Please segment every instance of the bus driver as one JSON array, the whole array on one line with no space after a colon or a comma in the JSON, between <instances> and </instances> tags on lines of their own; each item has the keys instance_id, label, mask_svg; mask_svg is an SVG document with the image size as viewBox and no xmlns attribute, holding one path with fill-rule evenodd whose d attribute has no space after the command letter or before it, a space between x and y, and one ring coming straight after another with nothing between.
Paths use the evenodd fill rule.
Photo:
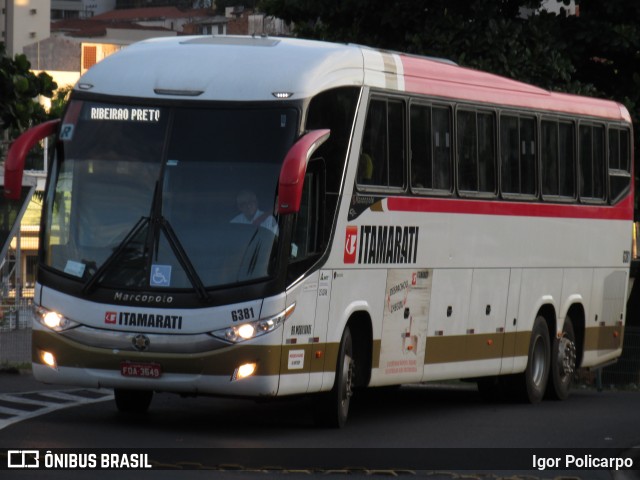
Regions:
<instances>
[{"instance_id":1,"label":"bus driver","mask_svg":"<svg viewBox=\"0 0 640 480\"><path fill-rule=\"evenodd\" d=\"M237 205L238 209L241 213L232 219L230 223L236 223L257 225L270 230L277 235L278 231L277 223L274 217L268 212L264 212L259 209L256 195L254 192L247 190L241 190L237 197Z\"/></svg>"}]
</instances>

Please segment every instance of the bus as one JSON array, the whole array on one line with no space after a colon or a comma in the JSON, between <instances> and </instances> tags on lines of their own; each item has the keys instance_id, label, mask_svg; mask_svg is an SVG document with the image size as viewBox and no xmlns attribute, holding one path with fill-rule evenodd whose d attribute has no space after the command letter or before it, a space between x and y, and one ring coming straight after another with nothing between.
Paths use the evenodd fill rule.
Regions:
<instances>
[{"instance_id":1,"label":"bus","mask_svg":"<svg viewBox=\"0 0 640 480\"><path fill-rule=\"evenodd\" d=\"M113 389L119 411L146 412L155 392L262 399L313 394L314 418L323 426L344 427L353 393L362 388L454 379L474 381L483 393L513 396L528 402L567 398L576 369L603 366L621 356L630 263L633 208L631 119L626 109L617 102L556 93L445 61L353 45L269 37L195 36L149 40L134 44L94 65L75 85L62 120L37 126L15 142L14 152L23 151L46 135L55 134L55 149L44 200L33 326L33 375L41 382ZM6 161L7 195L20 178L24 154L15 153Z\"/></svg>"}]
</instances>

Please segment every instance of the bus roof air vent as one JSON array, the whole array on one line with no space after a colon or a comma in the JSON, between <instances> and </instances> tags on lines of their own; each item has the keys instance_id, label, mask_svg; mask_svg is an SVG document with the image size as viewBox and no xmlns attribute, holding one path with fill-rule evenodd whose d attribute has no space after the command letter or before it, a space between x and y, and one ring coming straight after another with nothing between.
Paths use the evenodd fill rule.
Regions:
<instances>
[{"instance_id":1,"label":"bus roof air vent","mask_svg":"<svg viewBox=\"0 0 640 480\"><path fill-rule=\"evenodd\" d=\"M155 88L154 91L157 95L178 96L197 97L205 92L202 90L189 90L175 89Z\"/></svg>"},{"instance_id":2,"label":"bus roof air vent","mask_svg":"<svg viewBox=\"0 0 640 480\"><path fill-rule=\"evenodd\" d=\"M206 36L194 38L191 38L180 43L187 45L191 45L195 44L204 45L213 45L240 46L263 47L273 47L279 44L280 40L275 38L259 36L246 37L244 36L228 36Z\"/></svg>"}]
</instances>

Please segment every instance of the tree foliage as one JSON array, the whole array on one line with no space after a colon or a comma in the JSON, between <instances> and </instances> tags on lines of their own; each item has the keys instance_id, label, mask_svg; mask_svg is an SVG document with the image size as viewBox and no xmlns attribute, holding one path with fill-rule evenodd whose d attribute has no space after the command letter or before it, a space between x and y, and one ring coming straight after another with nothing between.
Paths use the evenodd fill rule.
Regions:
<instances>
[{"instance_id":1,"label":"tree foliage","mask_svg":"<svg viewBox=\"0 0 640 480\"><path fill-rule=\"evenodd\" d=\"M447 58L462 65L492 72L554 90L613 98L625 103L633 111L638 103L640 77L638 63L638 40L640 36L640 3L635 0L618 0L611 2L596 0L579 0L580 16L557 15L540 10L542 0L339 0L321 2L310 0L262 0L261 6L267 13L294 22L298 36L334 41L359 43L380 48ZM569 0L556 0L562 4Z\"/></svg>"},{"instance_id":2,"label":"tree foliage","mask_svg":"<svg viewBox=\"0 0 640 480\"><path fill-rule=\"evenodd\" d=\"M333 41L358 43L380 48L451 59L461 65L488 71L553 90L612 99L624 104L632 115L636 147L640 142L640 4L637 0L577 0L580 15L554 14L541 10L542 0L261 0L261 8L268 14L277 16L294 23L298 36ZM570 0L556 0L563 8ZM635 200L640 207L640 195Z\"/></svg>"},{"instance_id":3,"label":"tree foliage","mask_svg":"<svg viewBox=\"0 0 640 480\"><path fill-rule=\"evenodd\" d=\"M31 71L31 66L25 55L21 54L17 55L12 59L6 56L4 45L0 43L0 131L7 131L12 138L33 124L39 123L47 119L48 115L44 108L36 101L36 97L40 95L51 98L57 86L50 75L43 73L36 75Z\"/></svg>"},{"instance_id":4,"label":"tree foliage","mask_svg":"<svg viewBox=\"0 0 640 480\"><path fill-rule=\"evenodd\" d=\"M640 103L640 3L635 0L620 0L605 2L594 0L580 0L580 16L561 19L564 37L573 40L566 52L575 70L573 76L576 83L593 85L596 94L622 102L627 106L636 124L640 121L638 110ZM639 131L636 127L636 139Z\"/></svg>"}]
</instances>

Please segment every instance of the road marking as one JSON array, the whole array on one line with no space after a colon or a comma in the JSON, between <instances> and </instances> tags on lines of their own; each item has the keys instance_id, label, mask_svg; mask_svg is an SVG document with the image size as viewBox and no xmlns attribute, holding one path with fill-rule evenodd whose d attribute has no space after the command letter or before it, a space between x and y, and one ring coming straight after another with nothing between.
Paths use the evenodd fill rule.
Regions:
<instances>
[{"instance_id":1,"label":"road marking","mask_svg":"<svg viewBox=\"0 0 640 480\"><path fill-rule=\"evenodd\" d=\"M110 390L87 389L75 389L73 390L59 390L13 393L0 394L0 431L8 426L21 421L49 413L53 411L80 405L95 403L114 399L114 394Z\"/></svg>"}]
</instances>

